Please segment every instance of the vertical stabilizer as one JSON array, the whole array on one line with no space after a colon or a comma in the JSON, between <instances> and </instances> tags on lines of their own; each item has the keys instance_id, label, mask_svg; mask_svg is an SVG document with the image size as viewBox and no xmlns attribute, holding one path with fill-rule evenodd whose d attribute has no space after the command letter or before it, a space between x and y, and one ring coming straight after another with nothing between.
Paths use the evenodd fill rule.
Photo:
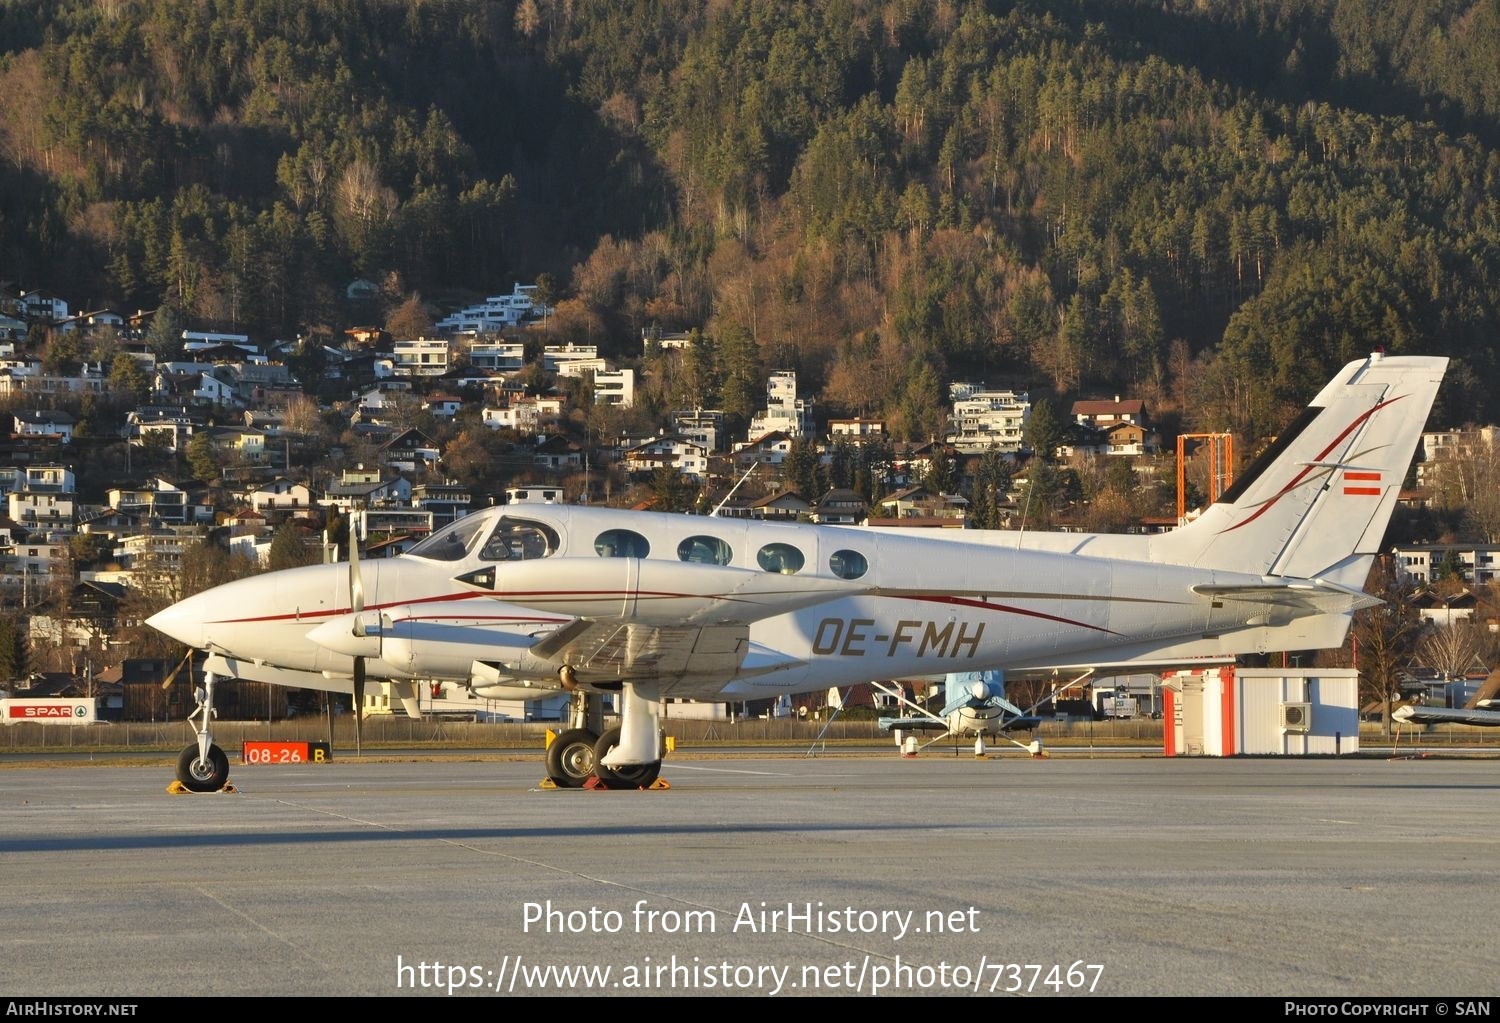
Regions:
<instances>
[{"instance_id":1,"label":"vertical stabilizer","mask_svg":"<svg viewBox=\"0 0 1500 1023\"><path fill-rule=\"evenodd\" d=\"M1375 355L1346 365L1299 417L1229 490L1194 522L1153 542L1153 558L1174 563L1275 576L1322 579L1358 589L1363 586L1371 558L1377 553L1448 362L1444 357Z\"/></svg>"}]
</instances>

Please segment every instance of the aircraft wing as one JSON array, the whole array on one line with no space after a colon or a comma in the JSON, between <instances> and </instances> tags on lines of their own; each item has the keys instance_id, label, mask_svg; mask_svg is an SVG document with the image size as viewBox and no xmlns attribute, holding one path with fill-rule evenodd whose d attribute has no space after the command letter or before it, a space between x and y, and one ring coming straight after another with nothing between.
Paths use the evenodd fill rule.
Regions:
<instances>
[{"instance_id":1,"label":"aircraft wing","mask_svg":"<svg viewBox=\"0 0 1500 1023\"><path fill-rule=\"evenodd\" d=\"M1422 724L1456 723L1487 727L1500 725L1500 710L1491 710L1476 708L1442 708L1411 704L1397 708L1391 713L1392 720L1403 723Z\"/></svg>"},{"instance_id":2,"label":"aircraft wing","mask_svg":"<svg viewBox=\"0 0 1500 1023\"><path fill-rule=\"evenodd\" d=\"M937 731L946 732L950 730L948 724L941 720L931 717L909 717L895 718L883 717L878 719L878 726L885 731L899 730L904 731Z\"/></svg>"},{"instance_id":3,"label":"aircraft wing","mask_svg":"<svg viewBox=\"0 0 1500 1023\"><path fill-rule=\"evenodd\" d=\"M933 717L909 717L897 718L881 717L877 723L883 731L934 731L947 732L953 730L944 720ZM1042 719L1036 716L1022 714L1018 716L1008 716L1002 720L998 726L998 731L1033 731L1041 725Z\"/></svg>"},{"instance_id":4,"label":"aircraft wing","mask_svg":"<svg viewBox=\"0 0 1500 1023\"><path fill-rule=\"evenodd\" d=\"M541 638L527 652L522 664L528 672L546 671L550 667L570 666L578 681L593 684L616 681L650 684L662 695L704 698L718 694L731 678L742 678L800 666L806 663L750 641L748 625L696 626L663 626L605 620L579 619Z\"/></svg>"}]
</instances>

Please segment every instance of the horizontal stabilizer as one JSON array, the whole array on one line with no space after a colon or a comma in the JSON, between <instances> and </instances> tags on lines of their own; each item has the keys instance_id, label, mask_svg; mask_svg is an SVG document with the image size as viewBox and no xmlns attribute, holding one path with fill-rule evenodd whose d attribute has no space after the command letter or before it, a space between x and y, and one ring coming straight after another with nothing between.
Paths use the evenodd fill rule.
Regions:
<instances>
[{"instance_id":1,"label":"horizontal stabilizer","mask_svg":"<svg viewBox=\"0 0 1500 1023\"><path fill-rule=\"evenodd\" d=\"M1317 580L1285 581L1274 579L1260 585L1199 585L1192 588L1195 593L1221 601L1272 606L1307 614L1346 613L1381 604L1381 599L1338 584Z\"/></svg>"}]
</instances>

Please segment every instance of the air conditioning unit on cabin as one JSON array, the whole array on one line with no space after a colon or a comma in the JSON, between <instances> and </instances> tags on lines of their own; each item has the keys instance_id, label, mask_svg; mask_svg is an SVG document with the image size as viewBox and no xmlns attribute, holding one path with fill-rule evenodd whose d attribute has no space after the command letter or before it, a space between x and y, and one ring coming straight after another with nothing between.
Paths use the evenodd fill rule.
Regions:
<instances>
[{"instance_id":1,"label":"air conditioning unit on cabin","mask_svg":"<svg viewBox=\"0 0 1500 1023\"><path fill-rule=\"evenodd\" d=\"M1306 733L1310 731L1312 704L1307 702L1283 703L1280 709L1281 726L1284 732Z\"/></svg>"}]
</instances>

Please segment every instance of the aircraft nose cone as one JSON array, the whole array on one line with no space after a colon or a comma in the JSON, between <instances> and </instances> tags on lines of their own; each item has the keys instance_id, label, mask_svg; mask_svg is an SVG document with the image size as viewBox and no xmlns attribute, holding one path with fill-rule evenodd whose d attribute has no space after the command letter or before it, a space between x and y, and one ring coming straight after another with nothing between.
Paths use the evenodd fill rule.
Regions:
<instances>
[{"instance_id":1,"label":"aircraft nose cone","mask_svg":"<svg viewBox=\"0 0 1500 1023\"><path fill-rule=\"evenodd\" d=\"M188 646L198 649L205 647L203 615L197 606L197 598L189 598L165 608L147 619L146 624L160 632Z\"/></svg>"}]
</instances>

